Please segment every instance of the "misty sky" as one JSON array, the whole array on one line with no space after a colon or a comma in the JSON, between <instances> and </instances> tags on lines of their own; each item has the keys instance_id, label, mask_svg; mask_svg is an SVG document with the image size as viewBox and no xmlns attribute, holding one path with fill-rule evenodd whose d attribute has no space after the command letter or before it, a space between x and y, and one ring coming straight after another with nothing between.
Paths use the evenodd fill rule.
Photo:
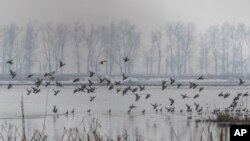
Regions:
<instances>
[{"instance_id":1,"label":"misty sky","mask_svg":"<svg viewBox=\"0 0 250 141\"><path fill-rule=\"evenodd\" d=\"M79 20L85 23L106 24L115 21L128 20L137 25L142 32L157 28L164 25L166 22L173 21L195 22L199 28L203 28L214 23L220 23L225 21L236 22L243 22L248 25L250 25L250 0L0 0L0 24L16 23L21 24L31 20L36 20L40 22L46 22L46 21L70 23Z\"/></svg>"}]
</instances>

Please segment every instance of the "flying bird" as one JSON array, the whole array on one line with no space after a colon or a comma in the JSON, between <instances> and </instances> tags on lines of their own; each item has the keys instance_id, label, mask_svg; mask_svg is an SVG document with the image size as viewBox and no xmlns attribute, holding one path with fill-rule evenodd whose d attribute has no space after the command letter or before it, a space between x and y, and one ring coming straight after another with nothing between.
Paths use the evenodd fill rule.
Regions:
<instances>
[{"instance_id":1,"label":"flying bird","mask_svg":"<svg viewBox=\"0 0 250 141\"><path fill-rule=\"evenodd\" d=\"M145 90L145 86L139 86L140 91L144 91Z\"/></svg>"},{"instance_id":2,"label":"flying bird","mask_svg":"<svg viewBox=\"0 0 250 141\"><path fill-rule=\"evenodd\" d=\"M9 69L10 75L12 78L13 80L16 76L18 74L10 69L10 71Z\"/></svg>"},{"instance_id":3,"label":"flying bird","mask_svg":"<svg viewBox=\"0 0 250 141\"><path fill-rule=\"evenodd\" d=\"M239 85L241 85L245 83L245 81L240 78L239 79Z\"/></svg>"},{"instance_id":4,"label":"flying bird","mask_svg":"<svg viewBox=\"0 0 250 141\"><path fill-rule=\"evenodd\" d=\"M169 97L170 103L171 101L170 105L171 107L174 103L174 99L170 98Z\"/></svg>"},{"instance_id":5,"label":"flying bird","mask_svg":"<svg viewBox=\"0 0 250 141\"><path fill-rule=\"evenodd\" d=\"M97 96L90 96L90 102L92 102L96 97Z\"/></svg>"},{"instance_id":6,"label":"flying bird","mask_svg":"<svg viewBox=\"0 0 250 141\"><path fill-rule=\"evenodd\" d=\"M123 80L125 80L129 77L127 76L126 76L123 72L122 77L123 75Z\"/></svg>"},{"instance_id":7,"label":"flying bird","mask_svg":"<svg viewBox=\"0 0 250 141\"><path fill-rule=\"evenodd\" d=\"M54 94L55 97L60 91L61 90L54 90L53 88Z\"/></svg>"},{"instance_id":8,"label":"flying bird","mask_svg":"<svg viewBox=\"0 0 250 141\"><path fill-rule=\"evenodd\" d=\"M196 94L193 98L195 99L199 97L199 94Z\"/></svg>"},{"instance_id":9,"label":"flying bird","mask_svg":"<svg viewBox=\"0 0 250 141\"><path fill-rule=\"evenodd\" d=\"M13 65L13 59L9 60L5 63L12 65Z\"/></svg>"},{"instance_id":10,"label":"flying bird","mask_svg":"<svg viewBox=\"0 0 250 141\"><path fill-rule=\"evenodd\" d=\"M175 80L174 79L170 77L170 85L174 84Z\"/></svg>"},{"instance_id":11,"label":"flying bird","mask_svg":"<svg viewBox=\"0 0 250 141\"><path fill-rule=\"evenodd\" d=\"M59 61L59 66L60 68L66 65L66 64L61 61Z\"/></svg>"},{"instance_id":12,"label":"flying bird","mask_svg":"<svg viewBox=\"0 0 250 141\"><path fill-rule=\"evenodd\" d=\"M73 80L73 82L77 82L81 80L78 78L77 78Z\"/></svg>"},{"instance_id":13,"label":"flying bird","mask_svg":"<svg viewBox=\"0 0 250 141\"><path fill-rule=\"evenodd\" d=\"M123 58L124 63L128 62L129 60L129 58L127 56Z\"/></svg>"},{"instance_id":14,"label":"flying bird","mask_svg":"<svg viewBox=\"0 0 250 141\"><path fill-rule=\"evenodd\" d=\"M182 99L189 98L187 95L188 94L181 94L182 98Z\"/></svg>"},{"instance_id":15,"label":"flying bird","mask_svg":"<svg viewBox=\"0 0 250 141\"><path fill-rule=\"evenodd\" d=\"M89 77L92 77L95 73L91 71L89 71Z\"/></svg>"},{"instance_id":16,"label":"flying bird","mask_svg":"<svg viewBox=\"0 0 250 141\"><path fill-rule=\"evenodd\" d=\"M61 83L57 81L56 82L56 86L59 87L63 87L62 83Z\"/></svg>"},{"instance_id":17,"label":"flying bird","mask_svg":"<svg viewBox=\"0 0 250 141\"><path fill-rule=\"evenodd\" d=\"M183 85L181 83L177 83L177 87L178 89Z\"/></svg>"},{"instance_id":18,"label":"flying bird","mask_svg":"<svg viewBox=\"0 0 250 141\"><path fill-rule=\"evenodd\" d=\"M58 110L55 104L53 107L53 112L56 114Z\"/></svg>"},{"instance_id":19,"label":"flying bird","mask_svg":"<svg viewBox=\"0 0 250 141\"><path fill-rule=\"evenodd\" d=\"M108 61L104 60L99 62L101 64L107 63L106 62Z\"/></svg>"},{"instance_id":20,"label":"flying bird","mask_svg":"<svg viewBox=\"0 0 250 141\"><path fill-rule=\"evenodd\" d=\"M12 84L8 84L8 89L11 89L12 88Z\"/></svg>"},{"instance_id":21,"label":"flying bird","mask_svg":"<svg viewBox=\"0 0 250 141\"><path fill-rule=\"evenodd\" d=\"M30 74L26 77L29 78L33 77L33 74Z\"/></svg>"},{"instance_id":22,"label":"flying bird","mask_svg":"<svg viewBox=\"0 0 250 141\"><path fill-rule=\"evenodd\" d=\"M199 76L197 80L204 80L204 76L202 74L200 77Z\"/></svg>"},{"instance_id":23,"label":"flying bird","mask_svg":"<svg viewBox=\"0 0 250 141\"><path fill-rule=\"evenodd\" d=\"M136 98L135 102L136 100L137 102L140 98L141 97L137 94L135 94Z\"/></svg>"},{"instance_id":24,"label":"flying bird","mask_svg":"<svg viewBox=\"0 0 250 141\"><path fill-rule=\"evenodd\" d=\"M146 99L148 99L150 96L150 94L147 94L145 98Z\"/></svg>"},{"instance_id":25,"label":"flying bird","mask_svg":"<svg viewBox=\"0 0 250 141\"><path fill-rule=\"evenodd\" d=\"M33 91L31 90L26 88L27 92L27 95L31 95L29 94Z\"/></svg>"}]
</instances>

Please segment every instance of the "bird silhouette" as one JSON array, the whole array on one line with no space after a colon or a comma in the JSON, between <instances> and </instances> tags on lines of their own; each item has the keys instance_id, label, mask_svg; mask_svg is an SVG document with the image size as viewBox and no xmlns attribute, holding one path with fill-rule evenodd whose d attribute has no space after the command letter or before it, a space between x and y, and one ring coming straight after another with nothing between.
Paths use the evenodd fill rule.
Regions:
<instances>
[{"instance_id":1,"label":"bird silhouette","mask_svg":"<svg viewBox=\"0 0 250 141\"><path fill-rule=\"evenodd\" d=\"M54 94L55 97L60 91L61 90L54 90L53 88Z\"/></svg>"},{"instance_id":2,"label":"bird silhouette","mask_svg":"<svg viewBox=\"0 0 250 141\"><path fill-rule=\"evenodd\" d=\"M116 93L119 93L121 90L121 88L117 88L116 91Z\"/></svg>"},{"instance_id":3,"label":"bird silhouette","mask_svg":"<svg viewBox=\"0 0 250 141\"><path fill-rule=\"evenodd\" d=\"M221 92L217 95L220 97L224 96L223 93L224 92Z\"/></svg>"},{"instance_id":4,"label":"bird silhouette","mask_svg":"<svg viewBox=\"0 0 250 141\"><path fill-rule=\"evenodd\" d=\"M243 97L245 97L249 96L248 92L247 92L243 94Z\"/></svg>"},{"instance_id":5,"label":"bird silhouette","mask_svg":"<svg viewBox=\"0 0 250 141\"><path fill-rule=\"evenodd\" d=\"M190 86L190 88L196 89L195 88L199 86L195 83L191 82L189 82Z\"/></svg>"},{"instance_id":6,"label":"bird silhouette","mask_svg":"<svg viewBox=\"0 0 250 141\"><path fill-rule=\"evenodd\" d=\"M183 85L181 83L177 83L177 87L178 89Z\"/></svg>"},{"instance_id":7,"label":"bird silhouette","mask_svg":"<svg viewBox=\"0 0 250 141\"><path fill-rule=\"evenodd\" d=\"M224 98L226 98L230 96L230 93L225 93L224 96Z\"/></svg>"},{"instance_id":8,"label":"bird silhouette","mask_svg":"<svg viewBox=\"0 0 250 141\"><path fill-rule=\"evenodd\" d=\"M150 94L147 94L145 98L146 99L148 99L150 96Z\"/></svg>"},{"instance_id":9,"label":"bird silhouette","mask_svg":"<svg viewBox=\"0 0 250 141\"><path fill-rule=\"evenodd\" d=\"M201 113L203 109L202 107L196 111L199 113Z\"/></svg>"},{"instance_id":10,"label":"bird silhouette","mask_svg":"<svg viewBox=\"0 0 250 141\"><path fill-rule=\"evenodd\" d=\"M139 90L140 89L139 91L143 91L145 90L145 86L141 85L143 86L139 86Z\"/></svg>"},{"instance_id":11,"label":"bird silhouette","mask_svg":"<svg viewBox=\"0 0 250 141\"><path fill-rule=\"evenodd\" d=\"M61 83L57 81L56 82L56 86L59 87L63 87L62 83Z\"/></svg>"},{"instance_id":12,"label":"bird silhouette","mask_svg":"<svg viewBox=\"0 0 250 141\"><path fill-rule=\"evenodd\" d=\"M170 106L172 106L174 103L174 99L170 98L169 97L170 102Z\"/></svg>"},{"instance_id":13,"label":"bird silhouette","mask_svg":"<svg viewBox=\"0 0 250 141\"><path fill-rule=\"evenodd\" d=\"M123 95L124 95L129 91L127 90L131 90L131 87L129 86L123 90Z\"/></svg>"},{"instance_id":14,"label":"bird silhouette","mask_svg":"<svg viewBox=\"0 0 250 141\"><path fill-rule=\"evenodd\" d=\"M50 84L50 82L46 82L45 85L45 87L48 87Z\"/></svg>"},{"instance_id":15,"label":"bird silhouette","mask_svg":"<svg viewBox=\"0 0 250 141\"><path fill-rule=\"evenodd\" d=\"M73 82L77 82L81 80L78 78L77 78L73 80Z\"/></svg>"},{"instance_id":16,"label":"bird silhouette","mask_svg":"<svg viewBox=\"0 0 250 141\"><path fill-rule=\"evenodd\" d=\"M72 115L74 116L75 111L74 108L73 108L71 112Z\"/></svg>"},{"instance_id":17,"label":"bird silhouette","mask_svg":"<svg viewBox=\"0 0 250 141\"><path fill-rule=\"evenodd\" d=\"M199 97L199 94L196 94L193 98L195 99Z\"/></svg>"},{"instance_id":18,"label":"bird silhouette","mask_svg":"<svg viewBox=\"0 0 250 141\"><path fill-rule=\"evenodd\" d=\"M166 89L167 87L166 81L163 80L161 84L162 90Z\"/></svg>"},{"instance_id":19,"label":"bird silhouette","mask_svg":"<svg viewBox=\"0 0 250 141\"><path fill-rule=\"evenodd\" d=\"M161 106L161 104L156 104L158 103L152 104L151 102L151 106L153 106L153 109L157 109L158 106Z\"/></svg>"},{"instance_id":20,"label":"bird silhouette","mask_svg":"<svg viewBox=\"0 0 250 141\"><path fill-rule=\"evenodd\" d=\"M56 114L58 110L55 104L53 107L53 113L55 113Z\"/></svg>"},{"instance_id":21,"label":"bird silhouette","mask_svg":"<svg viewBox=\"0 0 250 141\"><path fill-rule=\"evenodd\" d=\"M91 109L88 109L87 112L90 113L91 111Z\"/></svg>"},{"instance_id":22,"label":"bird silhouette","mask_svg":"<svg viewBox=\"0 0 250 141\"><path fill-rule=\"evenodd\" d=\"M203 91L204 89L204 87L199 87L199 92Z\"/></svg>"},{"instance_id":23,"label":"bird silhouette","mask_svg":"<svg viewBox=\"0 0 250 141\"><path fill-rule=\"evenodd\" d=\"M99 83L103 83L105 80L105 78L100 78L102 77L98 76L99 80Z\"/></svg>"},{"instance_id":24,"label":"bird silhouette","mask_svg":"<svg viewBox=\"0 0 250 141\"><path fill-rule=\"evenodd\" d=\"M27 93L27 95L31 95L29 94L33 91L31 89L27 89L26 87Z\"/></svg>"},{"instance_id":25,"label":"bird silhouette","mask_svg":"<svg viewBox=\"0 0 250 141\"><path fill-rule=\"evenodd\" d=\"M195 108L196 111L199 107L199 104L194 102Z\"/></svg>"},{"instance_id":26,"label":"bird silhouette","mask_svg":"<svg viewBox=\"0 0 250 141\"><path fill-rule=\"evenodd\" d=\"M174 79L170 77L170 85L174 84L175 80Z\"/></svg>"},{"instance_id":27,"label":"bird silhouette","mask_svg":"<svg viewBox=\"0 0 250 141\"><path fill-rule=\"evenodd\" d=\"M142 114L145 114L145 109L143 109L142 112Z\"/></svg>"},{"instance_id":28,"label":"bird silhouette","mask_svg":"<svg viewBox=\"0 0 250 141\"><path fill-rule=\"evenodd\" d=\"M107 63L106 62L108 61L104 60L99 62L101 64Z\"/></svg>"},{"instance_id":29,"label":"bird silhouette","mask_svg":"<svg viewBox=\"0 0 250 141\"><path fill-rule=\"evenodd\" d=\"M129 58L127 56L123 58L123 60L125 63L129 61Z\"/></svg>"},{"instance_id":30,"label":"bird silhouette","mask_svg":"<svg viewBox=\"0 0 250 141\"><path fill-rule=\"evenodd\" d=\"M187 95L188 94L181 94L182 98L182 99L189 98Z\"/></svg>"},{"instance_id":31,"label":"bird silhouette","mask_svg":"<svg viewBox=\"0 0 250 141\"><path fill-rule=\"evenodd\" d=\"M6 88L11 89L12 88L12 84L8 84L8 87Z\"/></svg>"},{"instance_id":32,"label":"bird silhouette","mask_svg":"<svg viewBox=\"0 0 250 141\"><path fill-rule=\"evenodd\" d=\"M204 76L202 74L200 77L199 76L197 80L204 80Z\"/></svg>"},{"instance_id":33,"label":"bird silhouette","mask_svg":"<svg viewBox=\"0 0 250 141\"><path fill-rule=\"evenodd\" d=\"M89 77L93 77L95 73L91 71L89 71Z\"/></svg>"},{"instance_id":34,"label":"bird silhouette","mask_svg":"<svg viewBox=\"0 0 250 141\"><path fill-rule=\"evenodd\" d=\"M29 78L30 78L34 76L34 74L30 74L26 77Z\"/></svg>"},{"instance_id":35,"label":"bird silhouette","mask_svg":"<svg viewBox=\"0 0 250 141\"><path fill-rule=\"evenodd\" d=\"M68 109L65 114L66 116L67 118L68 116Z\"/></svg>"},{"instance_id":36,"label":"bird silhouette","mask_svg":"<svg viewBox=\"0 0 250 141\"><path fill-rule=\"evenodd\" d=\"M137 88L133 88L132 91L133 93L137 91Z\"/></svg>"},{"instance_id":37,"label":"bird silhouette","mask_svg":"<svg viewBox=\"0 0 250 141\"><path fill-rule=\"evenodd\" d=\"M131 110L137 107L138 106L136 106L132 104L132 105L129 106L130 111Z\"/></svg>"},{"instance_id":38,"label":"bird silhouette","mask_svg":"<svg viewBox=\"0 0 250 141\"><path fill-rule=\"evenodd\" d=\"M110 85L108 89L108 90L112 90L114 87L114 85Z\"/></svg>"},{"instance_id":39,"label":"bird silhouette","mask_svg":"<svg viewBox=\"0 0 250 141\"><path fill-rule=\"evenodd\" d=\"M59 61L59 66L60 68L66 65L66 64L61 61Z\"/></svg>"},{"instance_id":40,"label":"bird silhouette","mask_svg":"<svg viewBox=\"0 0 250 141\"><path fill-rule=\"evenodd\" d=\"M10 69L10 71L9 69L10 75L12 78L13 80L16 76L18 74Z\"/></svg>"},{"instance_id":41,"label":"bird silhouette","mask_svg":"<svg viewBox=\"0 0 250 141\"><path fill-rule=\"evenodd\" d=\"M240 78L239 79L239 85L241 85L245 83L245 81Z\"/></svg>"},{"instance_id":42,"label":"bird silhouette","mask_svg":"<svg viewBox=\"0 0 250 141\"><path fill-rule=\"evenodd\" d=\"M121 85L121 81L115 81L115 84L116 86Z\"/></svg>"},{"instance_id":43,"label":"bird silhouette","mask_svg":"<svg viewBox=\"0 0 250 141\"><path fill-rule=\"evenodd\" d=\"M32 86L33 93L36 94L40 92L40 89L33 87Z\"/></svg>"},{"instance_id":44,"label":"bird silhouette","mask_svg":"<svg viewBox=\"0 0 250 141\"><path fill-rule=\"evenodd\" d=\"M93 84L93 83L89 78L88 80L89 86L92 86Z\"/></svg>"},{"instance_id":45,"label":"bird silhouette","mask_svg":"<svg viewBox=\"0 0 250 141\"><path fill-rule=\"evenodd\" d=\"M35 83L36 87L39 87L42 83L43 79L41 79L37 78Z\"/></svg>"},{"instance_id":46,"label":"bird silhouette","mask_svg":"<svg viewBox=\"0 0 250 141\"><path fill-rule=\"evenodd\" d=\"M135 94L136 98L135 101L138 101L140 98L141 97L137 94Z\"/></svg>"},{"instance_id":47,"label":"bird silhouette","mask_svg":"<svg viewBox=\"0 0 250 141\"><path fill-rule=\"evenodd\" d=\"M123 80L125 80L129 77L127 76L126 76L123 72L122 77L123 75Z\"/></svg>"},{"instance_id":48,"label":"bird silhouette","mask_svg":"<svg viewBox=\"0 0 250 141\"><path fill-rule=\"evenodd\" d=\"M5 63L12 65L13 65L13 59L9 60Z\"/></svg>"},{"instance_id":49,"label":"bird silhouette","mask_svg":"<svg viewBox=\"0 0 250 141\"><path fill-rule=\"evenodd\" d=\"M92 102L96 97L97 96L90 96L90 102Z\"/></svg>"}]
</instances>

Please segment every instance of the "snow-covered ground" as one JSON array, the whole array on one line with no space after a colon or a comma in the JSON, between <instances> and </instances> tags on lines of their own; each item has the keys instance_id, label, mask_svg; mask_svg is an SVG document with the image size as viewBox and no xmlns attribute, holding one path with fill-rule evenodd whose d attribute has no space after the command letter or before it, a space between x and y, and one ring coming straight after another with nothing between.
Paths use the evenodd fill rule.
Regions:
<instances>
[{"instance_id":1,"label":"snow-covered ground","mask_svg":"<svg viewBox=\"0 0 250 141\"><path fill-rule=\"evenodd\" d=\"M26 132L27 136L31 136L37 128L41 132L46 108L46 98L48 92L48 101L46 123L46 131L49 136L49 139L56 138L62 134L64 127L82 127L83 121L91 120L93 117L100 119L102 133L108 136L113 137L123 134L124 130L127 130L129 135L129 139L133 141L136 136L136 132L146 140L175 140L174 134L178 136L181 140L199 140L202 133L203 135L202 129L206 129L207 124L200 124L199 126L195 123L195 119L210 116L213 109L216 108L224 108L228 106L236 95L241 92L244 93L249 91L250 87L205 87L204 91L198 92L198 89L190 89L186 87L178 89L172 87L162 91L160 87L156 86L152 87L146 87L146 90L138 93L141 97L136 103L135 99L135 95L130 92L123 96L122 93L116 93L116 90L109 91L107 87L97 86L96 92L91 94L83 93L79 93L73 94L74 86L60 87L53 87L49 88L41 87L41 93L28 95L26 93L26 88L30 86L16 86L9 90L5 87L0 87L0 123L4 128L4 125L12 124L16 126L21 130L21 95L24 95L24 106L26 121ZM170 102L169 98L173 98L175 101L173 105L175 108L175 113L170 113L165 110L165 107L170 107ZM241 105L250 108L248 97L241 97L239 101ZM198 115L194 108L195 108L194 101L204 108L201 115ZM232 94L228 98L218 97L219 92L228 92ZM127 112L131 103L137 107L128 114ZM186 104L190 105L193 110L190 114L186 112ZM158 108L158 112L154 111L152 105L156 103L161 104ZM52 112L54 104L58 109L57 116ZM54 95L53 89L62 91L56 96ZM182 99L181 94L186 94L190 98ZM89 95L90 96L97 96L91 103ZM69 117L64 116L67 109L69 111ZM194 100L193 96L199 93L200 96ZM74 108L75 112L73 117L70 112ZM151 94L150 98L145 99L146 94ZM212 129L217 129L217 125L213 125ZM145 109L145 116L140 112ZM88 114L87 112L88 108L92 111ZM108 110L112 110L110 116ZM192 120L187 118L192 116ZM1 133L6 130L1 129ZM183 112L179 112L182 108ZM159 111L163 108L162 112Z\"/></svg>"}]
</instances>

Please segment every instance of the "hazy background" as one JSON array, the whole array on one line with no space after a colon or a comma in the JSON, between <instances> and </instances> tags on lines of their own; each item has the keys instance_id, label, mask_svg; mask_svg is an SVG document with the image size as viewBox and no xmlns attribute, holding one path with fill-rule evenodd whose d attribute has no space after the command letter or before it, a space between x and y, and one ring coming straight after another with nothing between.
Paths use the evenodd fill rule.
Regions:
<instances>
[{"instance_id":1,"label":"hazy background","mask_svg":"<svg viewBox=\"0 0 250 141\"><path fill-rule=\"evenodd\" d=\"M219 23L227 21L230 22L242 22L246 24L250 24L250 0L20 0L0 0L0 25L12 23L23 24L31 20L36 20L42 22L50 21L55 22L73 23L77 20L83 21L84 23L91 24L91 23L98 24L107 24L113 21L129 20L131 23L136 24L143 33L163 25L167 22L174 21L193 22L197 24L197 27L203 29L214 23Z\"/></svg>"},{"instance_id":2,"label":"hazy background","mask_svg":"<svg viewBox=\"0 0 250 141\"><path fill-rule=\"evenodd\" d=\"M0 0L0 26L4 27L5 25L9 25L13 23L23 28L29 21L35 21L38 23L45 23L50 22L54 24L63 23L70 25L74 25L77 20L89 26L92 24L99 25L108 25L112 22L130 21L129 22L135 25L140 33L141 42L140 43L140 48L148 49L151 45L151 31L159 29L164 30L166 23L173 22L178 22L187 23L191 22L195 24L197 35L201 32L205 31L208 27L214 24L221 24L225 22L234 23L243 23L248 26L250 23L250 0ZM67 43L67 56L66 62L71 62L67 60L73 60L70 56L74 56L71 51L72 43ZM144 65L143 55L139 51L139 58L136 65L139 68ZM69 68L64 69L70 72L74 71L75 63L68 63ZM199 60L195 59L193 69L198 68ZM41 45L39 43L40 48L36 49L38 54L42 54L43 52ZM34 72L38 72L38 65L36 62L33 67ZM43 56L35 55L37 59L43 61ZM190 56L197 56L198 52L193 51ZM137 72L146 72L141 69L137 69ZM165 32L163 31L161 36L165 37ZM86 52L83 50L83 56L86 56ZM167 55L163 53L164 58ZM164 59L161 63L164 64ZM162 45L164 47L164 40ZM43 65L46 62L42 62Z\"/></svg>"}]
</instances>

